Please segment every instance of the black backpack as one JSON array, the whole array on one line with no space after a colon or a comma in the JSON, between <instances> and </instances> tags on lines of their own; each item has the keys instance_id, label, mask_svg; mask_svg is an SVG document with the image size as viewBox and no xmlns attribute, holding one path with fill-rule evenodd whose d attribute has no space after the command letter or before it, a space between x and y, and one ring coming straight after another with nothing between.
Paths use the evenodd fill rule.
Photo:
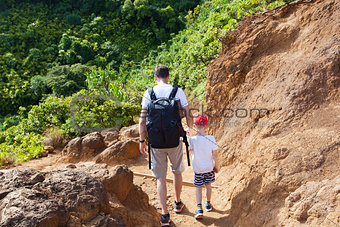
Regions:
<instances>
[{"instance_id":1,"label":"black backpack","mask_svg":"<svg viewBox=\"0 0 340 227\"><path fill-rule=\"evenodd\" d=\"M161 98L157 99L152 86L148 91L151 100L148 106L148 109L146 125L148 136L149 167L151 170L151 156L150 147L157 148L170 148L177 147L180 141L180 137L183 137L183 141L186 145L188 161L188 165L190 166L190 162L188 150L188 143L186 133L183 128L181 123L180 106L179 100L174 99L178 89L178 86L174 86L168 98Z\"/></svg>"}]
</instances>

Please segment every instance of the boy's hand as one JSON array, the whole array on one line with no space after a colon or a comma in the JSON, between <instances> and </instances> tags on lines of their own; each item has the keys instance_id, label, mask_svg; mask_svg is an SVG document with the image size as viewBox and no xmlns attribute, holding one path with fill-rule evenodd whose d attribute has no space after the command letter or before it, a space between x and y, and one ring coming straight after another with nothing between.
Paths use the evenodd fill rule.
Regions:
<instances>
[{"instance_id":1,"label":"boy's hand","mask_svg":"<svg viewBox=\"0 0 340 227\"><path fill-rule=\"evenodd\" d=\"M192 136L192 132L191 128L186 128L185 130L188 137L191 137Z\"/></svg>"},{"instance_id":2,"label":"boy's hand","mask_svg":"<svg viewBox=\"0 0 340 227\"><path fill-rule=\"evenodd\" d=\"M214 166L213 172L214 171L216 173L220 172L219 171L219 167L218 166Z\"/></svg>"}]
</instances>

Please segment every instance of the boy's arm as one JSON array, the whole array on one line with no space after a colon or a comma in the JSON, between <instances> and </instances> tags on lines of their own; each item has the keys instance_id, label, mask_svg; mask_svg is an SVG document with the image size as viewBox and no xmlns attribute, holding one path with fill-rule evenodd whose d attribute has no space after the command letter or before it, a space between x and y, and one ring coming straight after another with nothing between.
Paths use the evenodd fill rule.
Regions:
<instances>
[{"instance_id":1,"label":"boy's arm","mask_svg":"<svg viewBox=\"0 0 340 227\"><path fill-rule=\"evenodd\" d=\"M218 156L217 151L217 150L213 150L212 152L214 163L214 170L217 174L219 170Z\"/></svg>"},{"instance_id":2,"label":"boy's arm","mask_svg":"<svg viewBox=\"0 0 340 227\"><path fill-rule=\"evenodd\" d=\"M190 136L188 140L189 144L189 148L188 148L191 155L193 150L191 149L193 148Z\"/></svg>"}]
</instances>

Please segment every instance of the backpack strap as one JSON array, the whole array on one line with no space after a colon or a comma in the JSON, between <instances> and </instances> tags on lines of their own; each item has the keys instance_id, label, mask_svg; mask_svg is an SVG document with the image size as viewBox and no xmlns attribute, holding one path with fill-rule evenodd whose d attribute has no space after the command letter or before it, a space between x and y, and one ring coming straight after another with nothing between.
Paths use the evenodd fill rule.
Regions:
<instances>
[{"instance_id":1,"label":"backpack strap","mask_svg":"<svg viewBox=\"0 0 340 227\"><path fill-rule=\"evenodd\" d=\"M171 100L175 98L178 88L178 86L177 85L173 85L173 88L169 96L170 101Z\"/></svg>"},{"instance_id":2,"label":"backpack strap","mask_svg":"<svg viewBox=\"0 0 340 227\"><path fill-rule=\"evenodd\" d=\"M186 147L186 151L187 155L188 166L190 166L190 161L189 148L188 150L189 146L188 139L185 133L183 136L183 141Z\"/></svg>"},{"instance_id":3,"label":"backpack strap","mask_svg":"<svg viewBox=\"0 0 340 227\"><path fill-rule=\"evenodd\" d=\"M150 87L149 89L148 87L148 92L151 100L156 100L156 96L154 91L153 88L154 87Z\"/></svg>"},{"instance_id":4,"label":"backpack strap","mask_svg":"<svg viewBox=\"0 0 340 227\"><path fill-rule=\"evenodd\" d=\"M152 168L151 161L151 146L149 142L148 144L148 154L149 168L150 170Z\"/></svg>"}]
</instances>

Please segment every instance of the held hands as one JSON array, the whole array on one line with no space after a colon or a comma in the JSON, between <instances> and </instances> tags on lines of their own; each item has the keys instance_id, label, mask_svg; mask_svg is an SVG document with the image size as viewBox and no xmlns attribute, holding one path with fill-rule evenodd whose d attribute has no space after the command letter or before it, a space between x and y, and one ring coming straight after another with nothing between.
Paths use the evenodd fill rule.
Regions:
<instances>
[{"instance_id":1,"label":"held hands","mask_svg":"<svg viewBox=\"0 0 340 227\"><path fill-rule=\"evenodd\" d=\"M219 171L219 167L215 165L213 171L216 173L220 172Z\"/></svg>"},{"instance_id":2,"label":"held hands","mask_svg":"<svg viewBox=\"0 0 340 227\"><path fill-rule=\"evenodd\" d=\"M140 153L145 156L147 155L147 146L145 142L141 143L139 143L139 145Z\"/></svg>"},{"instance_id":3,"label":"held hands","mask_svg":"<svg viewBox=\"0 0 340 227\"><path fill-rule=\"evenodd\" d=\"M187 134L187 137L191 137L192 135L192 129L190 128L186 128L185 130Z\"/></svg>"}]
</instances>

